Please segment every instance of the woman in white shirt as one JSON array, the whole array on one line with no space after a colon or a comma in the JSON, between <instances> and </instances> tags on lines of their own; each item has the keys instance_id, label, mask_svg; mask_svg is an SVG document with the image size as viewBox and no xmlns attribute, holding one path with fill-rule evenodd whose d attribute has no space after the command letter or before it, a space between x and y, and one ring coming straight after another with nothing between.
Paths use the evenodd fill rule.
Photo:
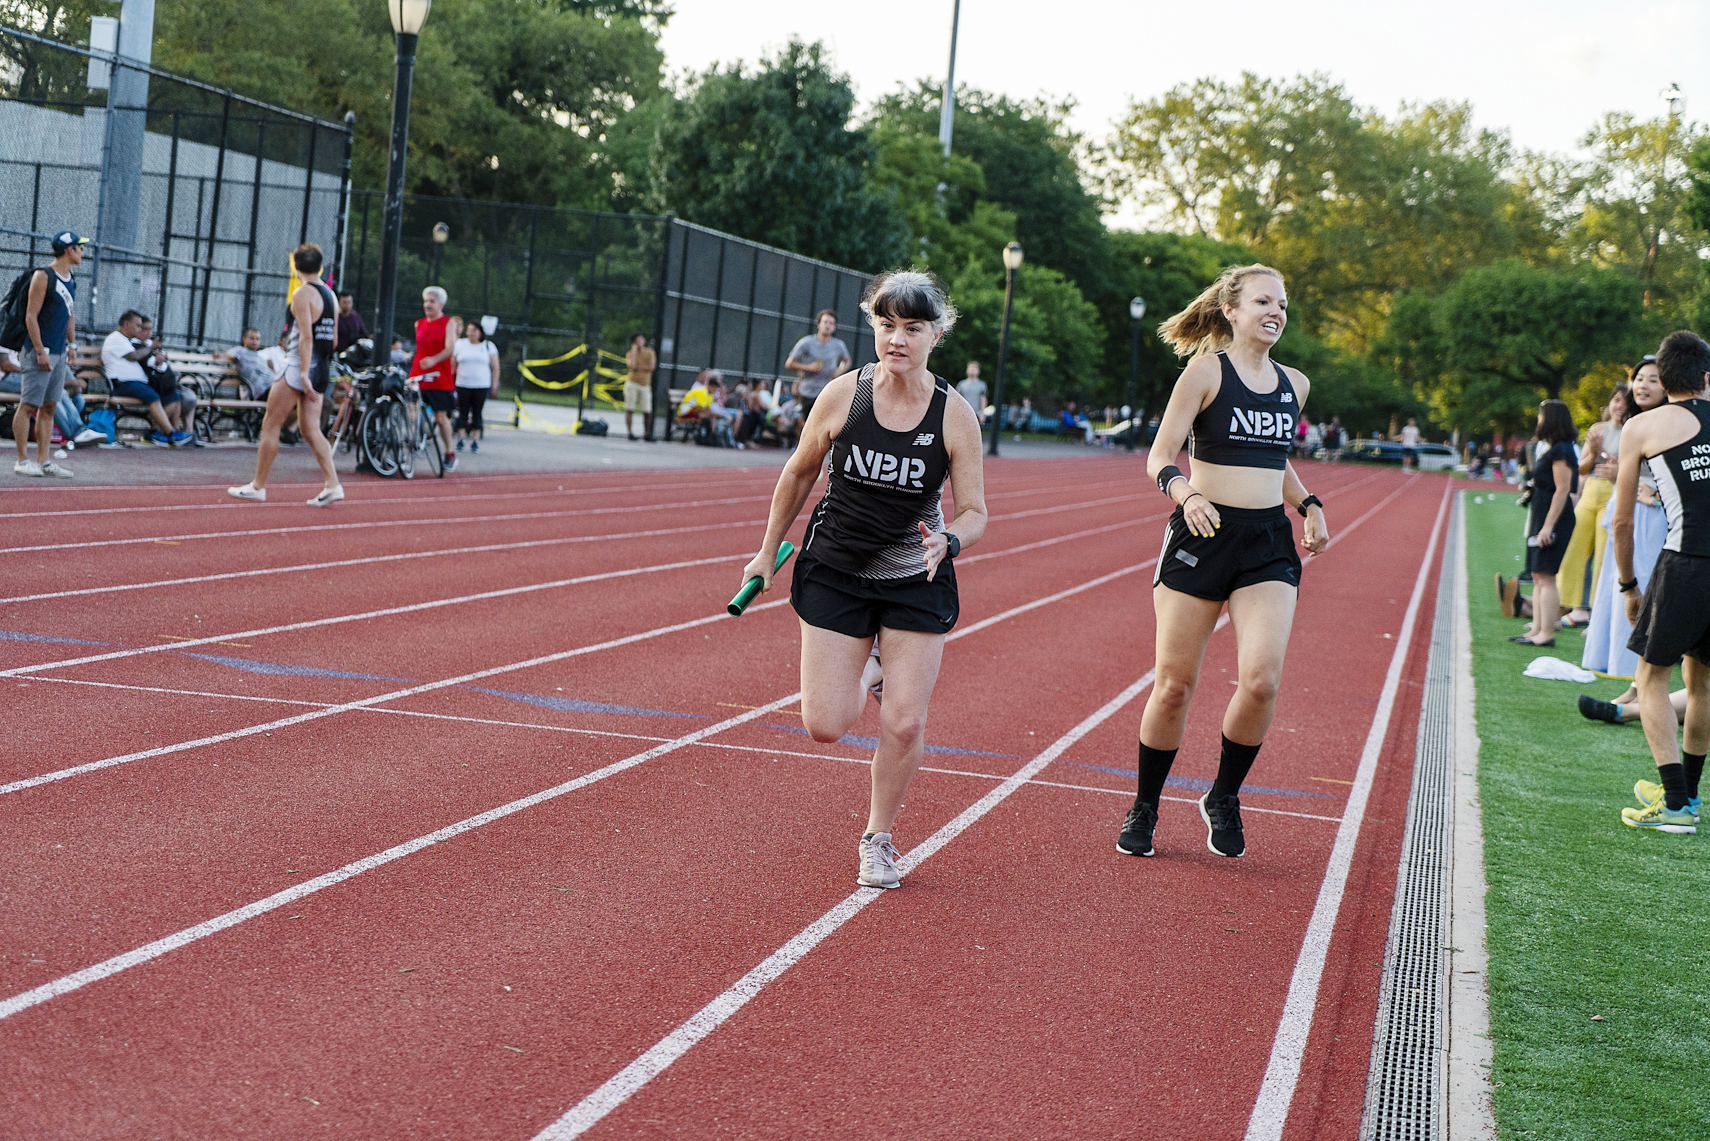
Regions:
<instances>
[{"instance_id":1,"label":"woman in white shirt","mask_svg":"<svg viewBox=\"0 0 1710 1141\"><path fill-rule=\"evenodd\" d=\"M478 453L482 427L482 410L489 393L497 394L500 369L498 348L486 339L484 330L478 321L471 320L464 323L464 336L454 343L453 355L456 365L456 417L454 423L457 437L456 450L462 452L467 439L471 453Z\"/></svg>"}]
</instances>

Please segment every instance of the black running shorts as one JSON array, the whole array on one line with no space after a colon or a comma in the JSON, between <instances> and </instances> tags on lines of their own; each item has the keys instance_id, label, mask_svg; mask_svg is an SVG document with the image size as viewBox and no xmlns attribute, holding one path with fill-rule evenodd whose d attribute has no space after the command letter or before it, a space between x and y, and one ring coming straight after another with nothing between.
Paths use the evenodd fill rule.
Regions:
<instances>
[{"instance_id":1,"label":"black running shorts","mask_svg":"<svg viewBox=\"0 0 1710 1141\"><path fill-rule=\"evenodd\" d=\"M1547 546L1527 546L1527 569L1535 573L1554 575L1558 573L1575 528L1575 513L1570 509L1564 509L1556 520L1553 534L1554 542ZM1534 510L1529 529L1529 537L1540 533L1548 508L1547 501L1542 511Z\"/></svg>"},{"instance_id":2,"label":"black running shorts","mask_svg":"<svg viewBox=\"0 0 1710 1141\"><path fill-rule=\"evenodd\" d=\"M793 571L791 602L798 615L809 625L857 638L873 638L881 628L947 635L959 617L959 600L952 560L940 561L933 581L927 581L924 574L902 579L870 579L848 574L811 559L798 559Z\"/></svg>"},{"instance_id":3,"label":"black running shorts","mask_svg":"<svg viewBox=\"0 0 1710 1141\"><path fill-rule=\"evenodd\" d=\"M1691 556L1664 549L1660 555L1645 592L1639 617L1627 647L1653 666L1673 666L1687 654L1704 664L1710 664L1710 580L1710 557Z\"/></svg>"},{"instance_id":4,"label":"black running shorts","mask_svg":"<svg viewBox=\"0 0 1710 1141\"><path fill-rule=\"evenodd\" d=\"M435 413L452 414L455 410L457 401L455 390L449 389L430 389L422 388L420 394L424 404Z\"/></svg>"},{"instance_id":5,"label":"black running shorts","mask_svg":"<svg viewBox=\"0 0 1710 1141\"><path fill-rule=\"evenodd\" d=\"M1261 509L1244 509L1213 504L1221 520L1217 532L1210 538L1193 536L1185 522L1183 508L1178 506L1169 519L1153 582L1176 591L1212 601L1226 601L1234 591L1262 582L1281 581L1298 588L1302 564L1296 548L1293 530L1282 505Z\"/></svg>"}]
</instances>

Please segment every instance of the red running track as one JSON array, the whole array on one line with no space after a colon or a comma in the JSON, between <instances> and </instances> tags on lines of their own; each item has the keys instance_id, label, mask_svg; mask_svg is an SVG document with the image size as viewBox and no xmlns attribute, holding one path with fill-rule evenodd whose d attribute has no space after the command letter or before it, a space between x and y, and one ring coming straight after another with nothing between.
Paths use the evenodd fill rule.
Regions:
<instances>
[{"instance_id":1,"label":"red running track","mask_svg":"<svg viewBox=\"0 0 1710 1141\"><path fill-rule=\"evenodd\" d=\"M1164 509L1133 457L988 464L994 527L960 567L964 613L933 704L930 753L898 828L902 848L930 852L896 893L851 893L870 749L857 740L822 746L799 733L796 622L781 598L736 622L715 617L757 535L772 472L636 481L603 473L373 491L332 511L206 508L202 489L156 488L125 495L126 512L14 520L2 552L0 687L13 691L0 795L9 871L0 894L0 1134L23 1136L535 1136L650 1137L655 1135L1239 1138L1246 1133L1327 863L1392 662L1399 677L1282 1136L1351 1136L1358 1127L1428 639L1396 649L1416 578L1427 630L1436 568L1426 557L1446 488L1437 477L1307 465L1305 481L1326 500L1337 545L1308 565L1276 723L1245 794L1250 854L1237 862L1210 855L1191 799L1211 775L1234 638L1216 634L1151 861L1117 856L1111 845L1127 801L1153 635L1148 590ZM30 491L17 510L101 511L106 501ZM772 972L763 989L738 985L757 968Z\"/></svg>"}]
</instances>

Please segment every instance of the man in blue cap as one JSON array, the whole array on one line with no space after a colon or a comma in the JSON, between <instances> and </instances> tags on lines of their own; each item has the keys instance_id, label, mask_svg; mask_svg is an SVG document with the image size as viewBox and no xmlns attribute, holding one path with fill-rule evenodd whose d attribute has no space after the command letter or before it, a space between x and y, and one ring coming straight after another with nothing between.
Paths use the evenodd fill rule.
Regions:
<instances>
[{"instance_id":1,"label":"man in blue cap","mask_svg":"<svg viewBox=\"0 0 1710 1141\"><path fill-rule=\"evenodd\" d=\"M48 268L35 270L28 284L25 320L28 341L19 353L21 400L12 423L18 457L14 474L33 477L72 478L73 473L49 459L53 420L52 413L72 375L67 358L74 341L75 282L70 271L83 260L83 247L88 241L69 229L56 235L51 243L55 257ZM35 416L36 460L26 458L31 416Z\"/></svg>"}]
</instances>

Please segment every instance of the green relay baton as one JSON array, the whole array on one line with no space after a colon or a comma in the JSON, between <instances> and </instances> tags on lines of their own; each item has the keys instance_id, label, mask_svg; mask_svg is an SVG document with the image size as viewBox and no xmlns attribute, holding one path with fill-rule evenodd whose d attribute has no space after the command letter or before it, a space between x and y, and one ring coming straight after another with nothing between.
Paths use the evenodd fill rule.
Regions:
<instances>
[{"instance_id":1,"label":"green relay baton","mask_svg":"<svg viewBox=\"0 0 1710 1141\"><path fill-rule=\"evenodd\" d=\"M732 616L740 616L760 593L763 585L763 579L758 575L751 577L727 606L728 613ZM788 540L780 544L776 560L775 571L780 570L796 549Z\"/></svg>"}]
</instances>

